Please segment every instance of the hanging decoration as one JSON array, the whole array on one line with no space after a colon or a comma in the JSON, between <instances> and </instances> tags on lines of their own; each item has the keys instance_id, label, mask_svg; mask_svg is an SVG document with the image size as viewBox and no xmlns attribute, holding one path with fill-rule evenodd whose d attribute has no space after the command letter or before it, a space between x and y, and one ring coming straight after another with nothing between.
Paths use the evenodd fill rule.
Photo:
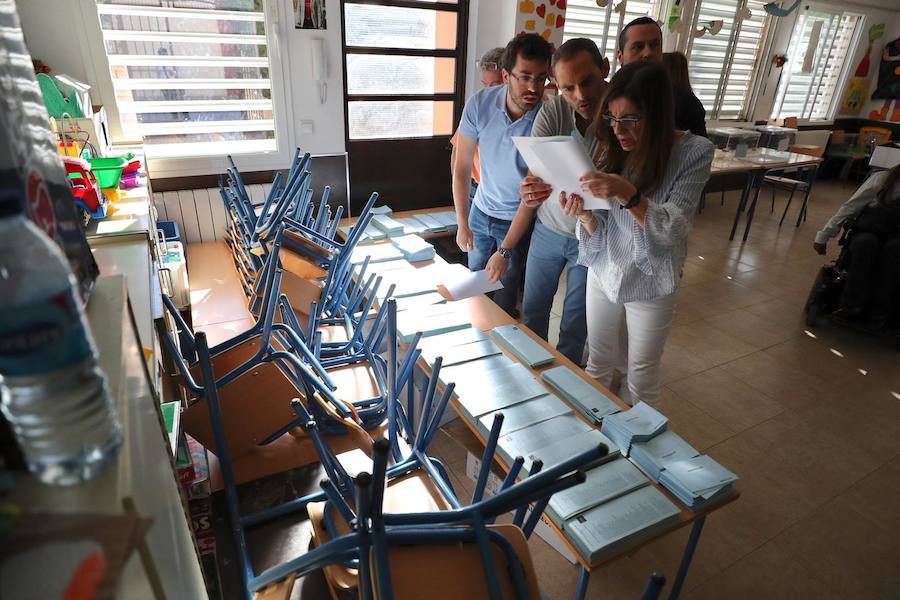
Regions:
<instances>
[{"instance_id":1,"label":"hanging decoration","mask_svg":"<svg viewBox=\"0 0 900 600\"><path fill-rule=\"evenodd\" d=\"M627 0L622 0L618 5L614 7L614 12L624 16L625 15L626 9Z\"/></svg>"},{"instance_id":2,"label":"hanging decoration","mask_svg":"<svg viewBox=\"0 0 900 600\"><path fill-rule=\"evenodd\" d=\"M567 0L545 0L541 1L523 0L518 3L515 26L517 34L526 33L537 33L553 45L554 49L559 46L562 42Z\"/></svg>"},{"instance_id":3,"label":"hanging decoration","mask_svg":"<svg viewBox=\"0 0 900 600\"><path fill-rule=\"evenodd\" d=\"M869 75L871 64L871 56L874 42L884 35L884 24L876 24L869 29L868 36L869 42L865 53L858 65L853 77L848 83L840 107L840 114L859 115L866 100L870 84Z\"/></svg>"},{"instance_id":4,"label":"hanging decoration","mask_svg":"<svg viewBox=\"0 0 900 600\"><path fill-rule=\"evenodd\" d=\"M677 32L676 27L680 20L682 10L681 7L681 0L675 0L672 5L667 23L668 29L672 32Z\"/></svg>"},{"instance_id":5,"label":"hanging decoration","mask_svg":"<svg viewBox=\"0 0 900 600\"><path fill-rule=\"evenodd\" d=\"M752 18L753 14L748 6L744 5L738 12L736 17L736 21L739 22Z\"/></svg>"},{"instance_id":6,"label":"hanging decoration","mask_svg":"<svg viewBox=\"0 0 900 600\"><path fill-rule=\"evenodd\" d=\"M606 8L609 4L609 0L596 0L596 3L598 7L602 8Z\"/></svg>"},{"instance_id":7,"label":"hanging decoration","mask_svg":"<svg viewBox=\"0 0 900 600\"><path fill-rule=\"evenodd\" d=\"M777 17L785 17L797 9L801 2L801 0L796 0L787 8L783 8L774 2L770 2L762 6L767 13Z\"/></svg>"},{"instance_id":8,"label":"hanging decoration","mask_svg":"<svg viewBox=\"0 0 900 600\"><path fill-rule=\"evenodd\" d=\"M722 20L716 20L705 23L703 27L694 30L692 34L694 38L698 38L702 37L707 33L714 35L720 33L724 23Z\"/></svg>"}]
</instances>

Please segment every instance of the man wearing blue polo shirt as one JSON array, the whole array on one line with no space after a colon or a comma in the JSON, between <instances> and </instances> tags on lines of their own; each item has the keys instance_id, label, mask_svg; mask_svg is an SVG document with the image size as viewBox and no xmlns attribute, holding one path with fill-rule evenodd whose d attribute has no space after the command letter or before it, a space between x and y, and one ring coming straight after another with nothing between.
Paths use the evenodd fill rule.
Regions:
<instances>
[{"instance_id":1,"label":"man wearing blue polo shirt","mask_svg":"<svg viewBox=\"0 0 900 600\"><path fill-rule=\"evenodd\" d=\"M538 34L523 34L512 39L504 50L502 61L503 85L478 91L466 104L459 129L460 135L453 175L453 194L458 223L457 242L461 250L468 253L468 266L471 271L483 270L490 259L507 261L508 266L502 280L504 288L494 293L494 301L509 314L514 314L524 258L520 243L508 248L502 245L520 203L519 186L528 169L511 140L515 136L529 136L541 102L549 71L552 46ZM469 181L476 143L480 150L481 181L471 207L468 200Z\"/></svg>"}]
</instances>

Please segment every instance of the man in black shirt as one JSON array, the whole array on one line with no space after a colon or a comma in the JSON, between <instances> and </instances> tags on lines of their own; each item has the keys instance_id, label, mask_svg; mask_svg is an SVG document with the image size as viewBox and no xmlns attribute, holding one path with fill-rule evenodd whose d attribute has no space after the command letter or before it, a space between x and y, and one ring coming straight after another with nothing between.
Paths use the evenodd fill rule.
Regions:
<instances>
[{"instance_id":1,"label":"man in black shirt","mask_svg":"<svg viewBox=\"0 0 900 600\"><path fill-rule=\"evenodd\" d=\"M662 31L656 21L648 17L641 17L631 21L621 30L618 42L617 59L620 66L639 60L645 60L662 61ZM679 86L674 86L675 108L675 120L676 128L680 130L688 130L697 135L706 136L705 115L705 110L699 99L689 90L679 90Z\"/></svg>"}]
</instances>

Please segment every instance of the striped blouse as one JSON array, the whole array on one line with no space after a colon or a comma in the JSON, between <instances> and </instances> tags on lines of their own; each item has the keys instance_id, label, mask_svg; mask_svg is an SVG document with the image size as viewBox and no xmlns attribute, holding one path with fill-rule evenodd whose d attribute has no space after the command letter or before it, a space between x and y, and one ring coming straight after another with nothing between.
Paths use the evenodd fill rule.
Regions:
<instances>
[{"instance_id":1,"label":"striped blouse","mask_svg":"<svg viewBox=\"0 0 900 600\"><path fill-rule=\"evenodd\" d=\"M651 300L671 294L676 290L687 251L687 236L704 187L710 176L710 169L714 154L714 146L708 139L684 132L676 141L666 173L656 191L650 194L644 227L640 226L627 209L593 210L598 226L590 237L582 227L578 227L579 249L578 263L588 267L610 301L620 303Z\"/></svg>"}]
</instances>

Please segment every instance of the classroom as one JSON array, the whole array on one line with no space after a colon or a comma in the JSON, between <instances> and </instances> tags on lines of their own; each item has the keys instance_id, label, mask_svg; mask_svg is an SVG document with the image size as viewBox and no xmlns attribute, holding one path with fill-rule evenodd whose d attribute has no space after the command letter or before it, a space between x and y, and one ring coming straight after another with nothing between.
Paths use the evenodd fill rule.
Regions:
<instances>
[{"instance_id":1,"label":"classroom","mask_svg":"<svg viewBox=\"0 0 900 600\"><path fill-rule=\"evenodd\" d=\"M0 485L0 599L357 600L895 599L900 591L900 2L892 0L0 0Z\"/></svg>"}]
</instances>

